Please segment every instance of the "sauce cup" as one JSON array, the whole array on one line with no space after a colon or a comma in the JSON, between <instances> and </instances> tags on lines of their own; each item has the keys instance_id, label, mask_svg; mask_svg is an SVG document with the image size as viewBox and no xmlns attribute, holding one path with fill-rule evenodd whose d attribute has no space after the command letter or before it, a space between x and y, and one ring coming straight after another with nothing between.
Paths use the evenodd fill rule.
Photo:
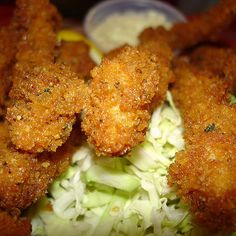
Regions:
<instances>
[{"instance_id":1,"label":"sauce cup","mask_svg":"<svg viewBox=\"0 0 236 236\"><path fill-rule=\"evenodd\" d=\"M87 14L85 18L83 26L85 33L90 40L92 40L97 47L104 52L108 51L116 47L115 45L111 48L105 40L99 40L95 32L97 27L105 21L109 17L115 14L123 14L129 12L133 12L138 14L143 13L149 11L154 11L163 15L170 24L173 24L177 22L186 22L186 18L183 14L173 7L163 2L152 0L108 0L100 3L96 5L92 8L90 10ZM115 37L111 34L113 29L106 29L110 33L106 33L106 37ZM112 26L115 28L119 27L116 23ZM127 30L133 31L132 28ZM145 28L151 26L147 25ZM120 46L118 42L117 46Z\"/></svg>"}]
</instances>

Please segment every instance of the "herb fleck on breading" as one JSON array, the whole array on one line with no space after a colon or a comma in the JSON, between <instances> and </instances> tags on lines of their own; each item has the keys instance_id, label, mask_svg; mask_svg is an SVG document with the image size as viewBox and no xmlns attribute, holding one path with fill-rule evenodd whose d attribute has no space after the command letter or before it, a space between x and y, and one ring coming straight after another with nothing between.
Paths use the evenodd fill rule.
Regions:
<instances>
[{"instance_id":1,"label":"herb fleck on breading","mask_svg":"<svg viewBox=\"0 0 236 236\"><path fill-rule=\"evenodd\" d=\"M208 133L209 132L211 132L215 130L215 124L214 123L210 124L203 130Z\"/></svg>"},{"instance_id":2,"label":"herb fleck on breading","mask_svg":"<svg viewBox=\"0 0 236 236\"><path fill-rule=\"evenodd\" d=\"M51 93L50 88L46 88L45 87L44 92L49 93Z\"/></svg>"}]
</instances>

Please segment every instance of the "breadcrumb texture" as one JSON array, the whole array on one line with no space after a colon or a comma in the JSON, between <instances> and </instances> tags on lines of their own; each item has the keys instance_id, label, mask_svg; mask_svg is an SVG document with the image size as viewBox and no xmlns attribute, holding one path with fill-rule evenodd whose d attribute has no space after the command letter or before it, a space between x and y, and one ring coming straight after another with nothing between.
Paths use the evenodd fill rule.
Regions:
<instances>
[{"instance_id":1,"label":"breadcrumb texture","mask_svg":"<svg viewBox=\"0 0 236 236\"><path fill-rule=\"evenodd\" d=\"M28 71L23 72L28 79L27 84L23 81L13 90L17 93L24 93L25 97L22 99L15 100L14 105L8 109L7 119L10 124L10 133L11 139L15 146L20 149L32 152L41 152L45 150L54 151L66 141L71 133L72 127L76 119L75 114L80 112L84 102L86 93L86 88L83 80L81 80L69 69L62 65L47 65L43 66L35 67Z\"/></svg>"},{"instance_id":2,"label":"breadcrumb texture","mask_svg":"<svg viewBox=\"0 0 236 236\"><path fill-rule=\"evenodd\" d=\"M0 179L0 208L9 210L17 208L20 209L24 209L37 200L47 192L47 189L50 183L58 176L69 166L71 151L69 147L64 145L55 153L48 153L36 155L17 151L12 145L10 141L8 129L6 124L1 122L0 125Z\"/></svg>"},{"instance_id":3,"label":"breadcrumb texture","mask_svg":"<svg viewBox=\"0 0 236 236\"><path fill-rule=\"evenodd\" d=\"M95 67L95 63L92 60L89 55L89 51L90 49L88 45L84 42L83 41L73 42L62 41L60 46L59 51L58 61L67 65L71 68L71 70L80 75L82 75L80 77L84 78L89 75L89 71Z\"/></svg>"},{"instance_id":4,"label":"breadcrumb texture","mask_svg":"<svg viewBox=\"0 0 236 236\"><path fill-rule=\"evenodd\" d=\"M56 32L60 24L60 17L54 7L46 0L39 1L33 0L18 0L17 3L19 19L20 24L23 28L23 35L18 45L18 51L16 56L17 62L14 68L13 75L13 85L10 92L10 97L13 104L8 108L6 117L9 123L10 135L12 141L16 148L33 153L48 151L54 151L66 141L69 136L76 118L76 114L80 113L85 99L86 89L84 83L69 67L58 62L54 63L56 39Z\"/></svg>"},{"instance_id":5,"label":"breadcrumb texture","mask_svg":"<svg viewBox=\"0 0 236 236\"><path fill-rule=\"evenodd\" d=\"M88 102L84 110L84 114L82 127L88 137L88 141L93 145L99 153L110 156L123 155L133 147L144 140L149 121L151 116L151 112L154 105L158 105L163 101L169 81L168 77L169 73L169 61L159 60L157 55L152 53L146 48L134 48L129 46L125 46L112 52L104 58L100 66L94 68L91 72L92 79L89 88L89 97Z\"/></svg>"},{"instance_id":6,"label":"breadcrumb texture","mask_svg":"<svg viewBox=\"0 0 236 236\"><path fill-rule=\"evenodd\" d=\"M236 151L235 137L221 134L210 133L206 135L199 136L196 138L194 143L187 146L185 151L177 153L175 163L171 165L169 172L171 184L176 184L178 188L178 193L181 195L183 200L189 204L195 217L200 224L205 226L214 231L234 231L236 228L236 163L235 155Z\"/></svg>"},{"instance_id":7,"label":"breadcrumb texture","mask_svg":"<svg viewBox=\"0 0 236 236\"><path fill-rule=\"evenodd\" d=\"M15 60L16 50L17 41L19 40L21 34L19 28L18 30L17 11L15 11L12 19L9 25L5 26L0 29L0 83L0 116L4 117L6 113L6 104L8 99L8 95L10 88L11 84L11 80L12 68L14 64Z\"/></svg>"},{"instance_id":8,"label":"breadcrumb texture","mask_svg":"<svg viewBox=\"0 0 236 236\"><path fill-rule=\"evenodd\" d=\"M220 78L222 80L229 84L229 92L235 93L236 91L236 50L233 48L222 48L210 46L203 46L194 50L192 54L190 56L190 61L201 70L205 70L209 71Z\"/></svg>"},{"instance_id":9,"label":"breadcrumb texture","mask_svg":"<svg viewBox=\"0 0 236 236\"><path fill-rule=\"evenodd\" d=\"M176 75L176 82L172 91L175 102L183 117L185 133L186 150L177 153L175 162L170 166L169 173L169 184L177 186L177 190L182 199L190 205L191 210L194 214L195 218L200 224L205 226L213 231L232 231L236 230L236 160L235 156L236 152L236 107L228 104L227 97L227 92L230 84L209 72L204 71L200 71L188 63L186 59L181 59L177 62L175 71Z\"/></svg>"}]
</instances>

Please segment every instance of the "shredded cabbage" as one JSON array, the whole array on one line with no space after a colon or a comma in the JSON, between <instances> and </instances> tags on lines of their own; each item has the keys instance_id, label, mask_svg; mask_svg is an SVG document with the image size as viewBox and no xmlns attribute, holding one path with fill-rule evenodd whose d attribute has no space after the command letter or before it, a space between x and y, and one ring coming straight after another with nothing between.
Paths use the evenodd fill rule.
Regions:
<instances>
[{"instance_id":1,"label":"shredded cabbage","mask_svg":"<svg viewBox=\"0 0 236 236\"><path fill-rule=\"evenodd\" d=\"M165 103L154 111L145 141L136 147L126 157L108 158L98 158L88 144L81 145L73 156L71 165L67 171L53 183L49 190L49 194L34 207L34 211L29 212L32 218L33 236L54 235L98 236L137 235L144 235L148 236L157 235L189 235L192 229L191 218L187 207L180 202L173 189L169 187L167 183L168 167L173 161L176 152L184 148L184 143L182 135L182 127L180 115L173 102L169 91Z\"/></svg>"},{"instance_id":2,"label":"shredded cabbage","mask_svg":"<svg viewBox=\"0 0 236 236\"><path fill-rule=\"evenodd\" d=\"M230 100L229 104L232 105L236 104L236 94L233 95L232 93L230 96Z\"/></svg>"}]
</instances>

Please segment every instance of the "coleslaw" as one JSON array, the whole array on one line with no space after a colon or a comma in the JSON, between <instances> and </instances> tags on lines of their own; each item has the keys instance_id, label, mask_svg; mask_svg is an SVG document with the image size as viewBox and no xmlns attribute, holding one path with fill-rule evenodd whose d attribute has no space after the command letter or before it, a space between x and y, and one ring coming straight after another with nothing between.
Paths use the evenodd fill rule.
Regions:
<instances>
[{"instance_id":1,"label":"coleslaw","mask_svg":"<svg viewBox=\"0 0 236 236\"><path fill-rule=\"evenodd\" d=\"M170 92L167 92L166 102L154 111L149 127L145 141L136 147L128 154L124 157L106 158L108 157L97 157L92 148L86 143L79 147L73 156L71 165L67 171L51 185L48 195L42 199L31 209L30 214L33 228L32 235L35 236L48 235L87 236L94 235L98 236L137 235L189 235L193 227L188 209L180 200L177 196L174 189L169 187L167 181L168 167L174 160L175 153L184 148L184 141L182 135L183 130L180 115L173 102Z\"/></svg>"}]
</instances>

